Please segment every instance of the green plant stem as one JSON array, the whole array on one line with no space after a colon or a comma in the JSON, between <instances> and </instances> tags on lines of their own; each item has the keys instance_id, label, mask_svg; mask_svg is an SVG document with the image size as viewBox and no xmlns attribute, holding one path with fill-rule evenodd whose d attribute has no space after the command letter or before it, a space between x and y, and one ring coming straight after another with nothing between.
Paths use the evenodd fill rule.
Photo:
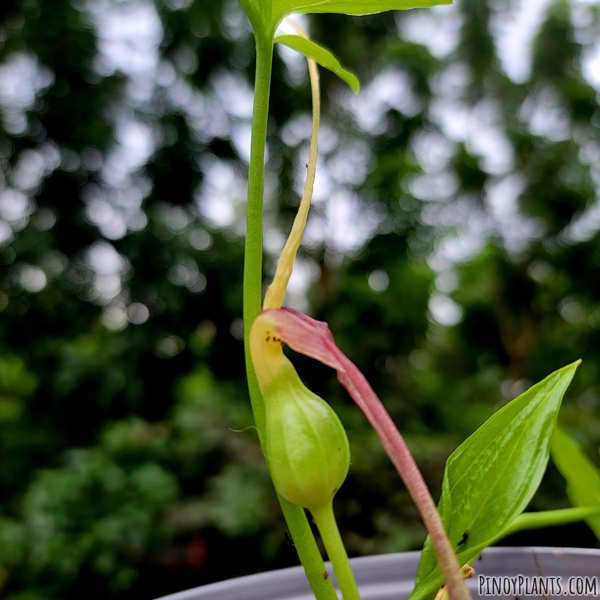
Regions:
<instances>
[{"instance_id":1,"label":"green plant stem","mask_svg":"<svg viewBox=\"0 0 600 600\"><path fill-rule=\"evenodd\" d=\"M330 561L334 569L337 581L344 600L361 600L358 591L345 548L342 541L335 519L331 501L329 503L316 509L312 509L311 512L318 528Z\"/></svg>"},{"instance_id":2,"label":"green plant stem","mask_svg":"<svg viewBox=\"0 0 600 600\"><path fill-rule=\"evenodd\" d=\"M251 325L261 309L262 259L262 232L264 181L264 167L272 61L273 57L273 36L256 31L256 71L250 166L249 173L243 292L243 312L246 367L250 399L261 446L265 447L264 433L265 429L265 408L253 367L249 350L249 334ZM317 600L337 600L331 581L323 579L324 565L303 509L288 502L278 496L282 510L309 582Z\"/></svg>"},{"instance_id":3,"label":"green plant stem","mask_svg":"<svg viewBox=\"0 0 600 600\"><path fill-rule=\"evenodd\" d=\"M326 569L311 528L308 522L304 509L291 503L278 495L282 510L293 539L298 555L314 594L317 600L338 600L337 596L330 579L325 579L323 575Z\"/></svg>"},{"instance_id":4,"label":"green plant stem","mask_svg":"<svg viewBox=\"0 0 600 600\"><path fill-rule=\"evenodd\" d=\"M243 286L243 311L246 370L252 408L261 443L265 425L265 408L253 368L249 347L249 337L251 325L261 309L263 224L263 205L265 166L265 155L273 50L273 42L256 33L256 69L254 103L253 111L251 151L249 171Z\"/></svg>"},{"instance_id":5,"label":"green plant stem","mask_svg":"<svg viewBox=\"0 0 600 600\"><path fill-rule=\"evenodd\" d=\"M509 527L502 532L495 541L523 530L543 528L568 524L586 519L591 517L600 515L600 506L595 506L591 507L581 507L538 512L534 513L524 513L518 516Z\"/></svg>"}]
</instances>

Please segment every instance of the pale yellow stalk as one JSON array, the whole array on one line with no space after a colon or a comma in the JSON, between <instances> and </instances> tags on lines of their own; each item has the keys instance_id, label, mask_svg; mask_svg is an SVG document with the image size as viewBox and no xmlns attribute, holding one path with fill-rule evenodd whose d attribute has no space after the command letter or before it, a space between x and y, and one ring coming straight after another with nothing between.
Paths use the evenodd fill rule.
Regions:
<instances>
[{"instance_id":1,"label":"pale yellow stalk","mask_svg":"<svg viewBox=\"0 0 600 600\"><path fill-rule=\"evenodd\" d=\"M294 262L299 248L306 224L315 181L318 149L318 137L320 122L320 97L318 72L316 62L307 58L312 91L313 113L313 123L306 180L302 199L289 236L279 258L274 279L267 289L263 305L263 310L281 307L286 294L286 290L292 271ZM307 38L306 34L295 24L289 21L300 35Z\"/></svg>"}]
</instances>

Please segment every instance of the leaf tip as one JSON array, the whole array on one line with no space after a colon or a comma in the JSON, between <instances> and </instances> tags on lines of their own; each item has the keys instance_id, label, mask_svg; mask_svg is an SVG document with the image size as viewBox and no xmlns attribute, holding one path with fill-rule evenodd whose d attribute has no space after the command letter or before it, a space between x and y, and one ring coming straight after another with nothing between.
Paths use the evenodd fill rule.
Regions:
<instances>
[{"instance_id":1,"label":"leaf tip","mask_svg":"<svg viewBox=\"0 0 600 600\"><path fill-rule=\"evenodd\" d=\"M573 371L573 375L577 369L582 362L582 359L580 358L564 367L560 370L569 371Z\"/></svg>"},{"instance_id":2,"label":"leaf tip","mask_svg":"<svg viewBox=\"0 0 600 600\"><path fill-rule=\"evenodd\" d=\"M553 372L549 377L556 375L564 374L569 373L571 378L573 377L577 369L581 363L583 359L577 359L577 360L562 367Z\"/></svg>"}]
</instances>

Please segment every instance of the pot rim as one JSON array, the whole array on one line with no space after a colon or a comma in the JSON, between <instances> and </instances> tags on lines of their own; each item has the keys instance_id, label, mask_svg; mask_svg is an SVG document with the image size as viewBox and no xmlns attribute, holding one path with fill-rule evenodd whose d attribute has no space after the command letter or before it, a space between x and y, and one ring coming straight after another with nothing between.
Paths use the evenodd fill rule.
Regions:
<instances>
[{"instance_id":1,"label":"pot rim","mask_svg":"<svg viewBox=\"0 0 600 600\"><path fill-rule=\"evenodd\" d=\"M298 590L299 577L306 582L306 589L310 591L302 566L297 566L238 577L201 586L178 592L161 597L156 600L196 600L204 596L212 598L214 594L222 594L224 598L233 597L236 591L256 585L273 589L281 589L283 595L288 591ZM357 580L361 581L361 575L373 576L374 572L387 573L391 570L397 578L414 578L420 557L421 551L375 555L349 559ZM600 549L547 547L492 547L484 550L483 554L487 558L491 556L493 564L499 565L509 557L514 558L515 554L525 556L533 554L537 564L538 559L563 557L568 558L584 557L597 558L600 567ZM330 563L324 563L334 583L335 579ZM600 568L595 573L600 572Z\"/></svg>"}]
</instances>

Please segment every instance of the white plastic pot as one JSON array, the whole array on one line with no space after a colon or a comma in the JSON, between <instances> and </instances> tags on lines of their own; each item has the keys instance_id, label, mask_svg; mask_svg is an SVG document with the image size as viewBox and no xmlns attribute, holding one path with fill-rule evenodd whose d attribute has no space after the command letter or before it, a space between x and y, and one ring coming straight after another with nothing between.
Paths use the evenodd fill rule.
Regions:
<instances>
[{"instance_id":1,"label":"white plastic pot","mask_svg":"<svg viewBox=\"0 0 600 600\"><path fill-rule=\"evenodd\" d=\"M600 598L600 550L563 548L518 548L502 547L486 549L481 558L472 563L476 573L475 577L467 582L474 598L485 597L478 594L478 576L525 576L562 577L563 587L570 577L597 577L598 593ZM166 596L159 600L315 600L301 566L219 582ZM420 552L411 552L358 558L350 560L357 582L362 600L406 600L413 588ZM528 596L528 599L552 600L553 596ZM330 565L326 566L335 586L335 578ZM514 595L493 597L515 600Z\"/></svg>"}]
</instances>

